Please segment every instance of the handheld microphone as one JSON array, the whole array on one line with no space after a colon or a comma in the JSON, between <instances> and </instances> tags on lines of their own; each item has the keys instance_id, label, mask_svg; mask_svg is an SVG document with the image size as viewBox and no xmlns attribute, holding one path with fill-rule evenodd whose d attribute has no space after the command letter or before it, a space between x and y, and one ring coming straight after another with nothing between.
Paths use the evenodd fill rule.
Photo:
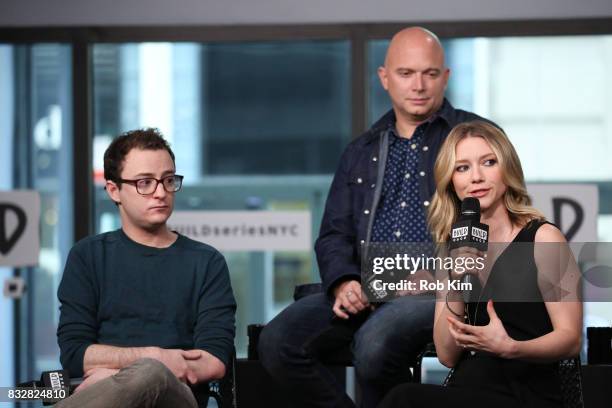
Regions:
<instances>
[{"instance_id":1,"label":"handheld microphone","mask_svg":"<svg viewBox=\"0 0 612 408\"><path fill-rule=\"evenodd\" d=\"M65 390L66 392L62 394L63 397L48 399L43 400L43 405L46 406L55 404L60 400L67 397L72 394L77 387L83 382L83 378L70 378L67 370L53 370L51 371L46 371L42 372L41 377L39 381L34 380L25 382L18 385L19 388L24 388L41 389L39 388L49 389L55 391ZM56 392L52 395L59 396L60 394Z\"/></svg>"},{"instance_id":2,"label":"handheld microphone","mask_svg":"<svg viewBox=\"0 0 612 408\"><path fill-rule=\"evenodd\" d=\"M456 249L462 247L471 247L483 252L486 252L488 248L488 235L489 229L488 225L480 223L480 205L479 200L473 197L466 197L461 204L461 211L458 219L453 225L451 229L449 249ZM471 274L466 273L461 279L462 283L466 283L472 286L477 283L472 281L474 280Z\"/></svg>"},{"instance_id":3,"label":"handheld microphone","mask_svg":"<svg viewBox=\"0 0 612 408\"><path fill-rule=\"evenodd\" d=\"M483 252L488 249L488 235L489 229L488 225L480 223L480 204L477 198L472 197L468 197L462 202L461 211L458 220L454 223L451 229L450 250L462 247L472 247Z\"/></svg>"}]
</instances>

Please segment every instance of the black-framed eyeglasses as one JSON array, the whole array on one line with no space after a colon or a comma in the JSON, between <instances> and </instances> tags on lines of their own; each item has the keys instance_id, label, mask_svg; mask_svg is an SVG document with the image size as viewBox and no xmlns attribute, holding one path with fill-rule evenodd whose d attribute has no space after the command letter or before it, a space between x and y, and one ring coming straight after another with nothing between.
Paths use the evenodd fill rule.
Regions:
<instances>
[{"instance_id":1,"label":"black-framed eyeglasses","mask_svg":"<svg viewBox=\"0 0 612 408\"><path fill-rule=\"evenodd\" d=\"M166 192L173 193L178 191L181 189L183 177L182 175L170 175L160 179L152 178L144 178L131 180L127 179L119 179L116 181L123 183L134 185L138 193L142 195L149 195L154 193L157 189L159 183L161 183Z\"/></svg>"}]
</instances>

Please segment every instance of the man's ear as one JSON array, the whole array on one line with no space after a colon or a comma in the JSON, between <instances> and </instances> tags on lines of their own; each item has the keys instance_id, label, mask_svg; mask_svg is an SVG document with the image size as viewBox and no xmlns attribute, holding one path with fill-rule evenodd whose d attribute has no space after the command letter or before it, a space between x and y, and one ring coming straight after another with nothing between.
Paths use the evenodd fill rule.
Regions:
<instances>
[{"instance_id":1,"label":"man's ear","mask_svg":"<svg viewBox=\"0 0 612 408\"><path fill-rule=\"evenodd\" d=\"M377 71L378 76L380 80L381 84L385 90L388 90L388 81L386 68L384 66L380 66Z\"/></svg>"},{"instance_id":2,"label":"man's ear","mask_svg":"<svg viewBox=\"0 0 612 408\"><path fill-rule=\"evenodd\" d=\"M448 82L450 75L451 72L449 68L445 68L445 70L443 74L445 78L444 77L445 86L444 84L444 88L446 91L448 84Z\"/></svg>"},{"instance_id":3,"label":"man's ear","mask_svg":"<svg viewBox=\"0 0 612 408\"><path fill-rule=\"evenodd\" d=\"M110 198L113 202L118 205L120 204L119 187L115 182L110 180L106 180L105 189Z\"/></svg>"}]
</instances>

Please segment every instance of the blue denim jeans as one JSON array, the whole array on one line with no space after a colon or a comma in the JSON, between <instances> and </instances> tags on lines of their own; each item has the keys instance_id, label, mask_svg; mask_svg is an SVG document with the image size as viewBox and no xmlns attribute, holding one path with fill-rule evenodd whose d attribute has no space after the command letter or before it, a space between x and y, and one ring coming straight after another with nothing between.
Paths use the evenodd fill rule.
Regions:
<instances>
[{"instance_id":1,"label":"blue denim jeans","mask_svg":"<svg viewBox=\"0 0 612 408\"><path fill-rule=\"evenodd\" d=\"M303 298L292 304L266 325L259 339L259 354L261 362L270 375L292 396L294 406L315 407L354 407L355 405L329 370L321 362L321 357L350 345L357 378L362 391L361 407L375 407L389 390L399 383L406 381L409 372L407 364L432 338L435 299L430 296L404 296L378 306L374 311L359 313L346 321L336 317L332 310L333 300L322 292Z\"/></svg>"}]
</instances>

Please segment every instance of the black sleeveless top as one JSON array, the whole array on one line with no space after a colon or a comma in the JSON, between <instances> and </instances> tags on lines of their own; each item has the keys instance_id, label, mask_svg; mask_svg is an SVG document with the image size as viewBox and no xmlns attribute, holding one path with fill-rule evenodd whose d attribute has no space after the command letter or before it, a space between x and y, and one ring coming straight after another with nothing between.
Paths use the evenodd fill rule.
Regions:
<instances>
[{"instance_id":1,"label":"black sleeveless top","mask_svg":"<svg viewBox=\"0 0 612 408\"><path fill-rule=\"evenodd\" d=\"M480 326L490 323L486 307L488 299L493 299L495 311L502 322L509 336L519 341L537 338L552 331L553 327L538 288L537 269L533 253L533 245L522 244L508 246L496 260L478 302L467 304L469 321ZM558 363L535 363L516 359L510 360L482 352L468 352L464 353L456 368L448 386L472 387L477 396L478 389L484 389L512 396L517 399L517 406L530 407L561 407L560 386L557 367ZM535 220L528 223L518 234L511 243L533 243L538 229L547 222ZM534 300L530 302L517 302L516 299L521 297ZM511 296L514 294L523 294L528 296Z\"/></svg>"}]
</instances>

